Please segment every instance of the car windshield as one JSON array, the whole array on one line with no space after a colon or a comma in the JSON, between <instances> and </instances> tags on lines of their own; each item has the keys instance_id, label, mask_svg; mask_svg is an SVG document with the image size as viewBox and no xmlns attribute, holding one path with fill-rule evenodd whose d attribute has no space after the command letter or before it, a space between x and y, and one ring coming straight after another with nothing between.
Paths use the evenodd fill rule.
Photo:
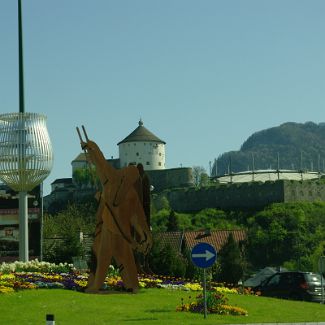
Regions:
<instances>
[{"instance_id":1,"label":"car windshield","mask_svg":"<svg viewBox=\"0 0 325 325\"><path fill-rule=\"evenodd\" d=\"M306 278L308 279L308 282L321 282L321 275L319 274L306 274ZM325 281L323 276L323 282L325 285Z\"/></svg>"}]
</instances>

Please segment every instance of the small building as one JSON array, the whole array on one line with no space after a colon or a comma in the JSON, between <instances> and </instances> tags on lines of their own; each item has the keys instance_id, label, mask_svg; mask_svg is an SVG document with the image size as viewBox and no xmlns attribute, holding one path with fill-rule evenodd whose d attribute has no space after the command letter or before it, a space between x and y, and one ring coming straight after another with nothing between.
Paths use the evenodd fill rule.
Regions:
<instances>
[{"instance_id":1,"label":"small building","mask_svg":"<svg viewBox=\"0 0 325 325\"><path fill-rule=\"evenodd\" d=\"M141 163L146 171L153 170L162 170L166 168L165 163L165 142L159 138L143 126L142 120L140 119L138 127L132 132L128 136L118 143L119 148L120 168L126 167L130 164L136 165L139 163Z\"/></svg>"},{"instance_id":2,"label":"small building","mask_svg":"<svg viewBox=\"0 0 325 325\"><path fill-rule=\"evenodd\" d=\"M73 184L72 178L59 178L61 179L56 179L55 181L51 183L51 191L53 192L59 189L65 189L74 185Z\"/></svg>"},{"instance_id":3,"label":"small building","mask_svg":"<svg viewBox=\"0 0 325 325\"><path fill-rule=\"evenodd\" d=\"M14 261L18 259L19 253L19 207L18 192L13 191L10 187L0 182L0 263L3 262ZM28 200L27 207L28 211L29 251L29 255L32 258L40 258L41 240L41 226L43 198L42 197L41 185L38 185L32 190L28 192Z\"/></svg>"},{"instance_id":4,"label":"small building","mask_svg":"<svg viewBox=\"0 0 325 325\"><path fill-rule=\"evenodd\" d=\"M74 175L75 170L80 169L86 168L88 164L86 156L87 155L83 152L82 152L71 162L72 168L72 175Z\"/></svg>"}]
</instances>

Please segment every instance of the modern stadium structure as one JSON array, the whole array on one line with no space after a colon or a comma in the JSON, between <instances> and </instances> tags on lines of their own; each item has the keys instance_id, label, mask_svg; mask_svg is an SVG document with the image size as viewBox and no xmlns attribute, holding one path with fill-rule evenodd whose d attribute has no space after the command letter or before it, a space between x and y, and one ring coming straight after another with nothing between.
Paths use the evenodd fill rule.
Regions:
<instances>
[{"instance_id":1,"label":"modern stadium structure","mask_svg":"<svg viewBox=\"0 0 325 325\"><path fill-rule=\"evenodd\" d=\"M279 170L275 169L268 169L266 170L259 170L238 172L215 177L213 179L220 183L237 183L260 182L272 181L283 180L292 180L296 181L315 180L321 178L324 174L322 173L311 171L286 170L282 169Z\"/></svg>"}]
</instances>

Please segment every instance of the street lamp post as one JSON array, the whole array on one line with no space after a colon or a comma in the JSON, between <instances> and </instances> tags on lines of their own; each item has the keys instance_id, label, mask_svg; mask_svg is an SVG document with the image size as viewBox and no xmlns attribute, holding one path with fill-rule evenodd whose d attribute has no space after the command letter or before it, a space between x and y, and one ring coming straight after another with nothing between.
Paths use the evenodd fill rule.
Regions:
<instances>
[{"instance_id":1,"label":"street lamp post","mask_svg":"<svg viewBox=\"0 0 325 325\"><path fill-rule=\"evenodd\" d=\"M25 113L24 102L23 50L22 17L21 0L18 0L18 6L19 72L19 113L9 113L0 115L0 179L15 191L19 192L19 260L24 261L29 261L28 232L28 192L41 183L49 174L52 168L53 160L52 148L46 125L46 118L44 115L35 113Z\"/></svg>"}]
</instances>

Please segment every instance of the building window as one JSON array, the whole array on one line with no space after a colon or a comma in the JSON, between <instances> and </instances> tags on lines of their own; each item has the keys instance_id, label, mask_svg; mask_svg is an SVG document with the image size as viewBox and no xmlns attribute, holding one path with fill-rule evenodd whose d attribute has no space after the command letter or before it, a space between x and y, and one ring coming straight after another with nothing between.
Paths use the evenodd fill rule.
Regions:
<instances>
[{"instance_id":1,"label":"building window","mask_svg":"<svg viewBox=\"0 0 325 325\"><path fill-rule=\"evenodd\" d=\"M159 156L161 156L161 153L159 153Z\"/></svg>"},{"instance_id":2,"label":"building window","mask_svg":"<svg viewBox=\"0 0 325 325\"><path fill-rule=\"evenodd\" d=\"M158 162L158 165L161 166L161 162Z\"/></svg>"},{"instance_id":3,"label":"building window","mask_svg":"<svg viewBox=\"0 0 325 325\"><path fill-rule=\"evenodd\" d=\"M149 163L147 160L146 165L150 165L150 161Z\"/></svg>"},{"instance_id":4,"label":"building window","mask_svg":"<svg viewBox=\"0 0 325 325\"><path fill-rule=\"evenodd\" d=\"M139 152L138 153L137 151L136 156L139 156Z\"/></svg>"}]
</instances>

